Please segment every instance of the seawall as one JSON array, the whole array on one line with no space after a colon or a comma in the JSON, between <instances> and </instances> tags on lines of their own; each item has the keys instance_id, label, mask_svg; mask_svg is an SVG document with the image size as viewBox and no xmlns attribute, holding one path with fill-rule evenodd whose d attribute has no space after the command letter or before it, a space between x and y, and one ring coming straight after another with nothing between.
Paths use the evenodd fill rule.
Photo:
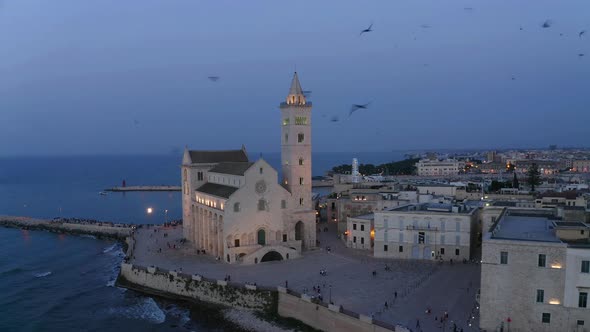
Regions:
<instances>
[{"instance_id":1,"label":"seawall","mask_svg":"<svg viewBox=\"0 0 590 332\"><path fill-rule=\"evenodd\" d=\"M0 216L0 226L25 229L38 230L43 230L53 232L75 234L83 234L92 235L97 237L116 238L114 239L124 240L132 234L132 227L120 224L104 223L74 223L58 221L53 221L42 219L38 219L26 217L6 216Z\"/></svg>"},{"instance_id":2,"label":"seawall","mask_svg":"<svg viewBox=\"0 0 590 332\"><path fill-rule=\"evenodd\" d=\"M160 186L134 186L118 187L114 187L105 189L105 191L118 192L122 192L145 191L181 191L181 187L179 186L164 185Z\"/></svg>"},{"instance_id":3,"label":"seawall","mask_svg":"<svg viewBox=\"0 0 590 332\"><path fill-rule=\"evenodd\" d=\"M262 287L253 285L227 282L223 280L209 279L199 275L192 275L151 267L136 266L128 263L122 263L117 285L153 295L192 302L203 302L241 309L261 311L267 313L296 319L313 328L329 332L357 332L409 332L409 330L400 326L395 326L374 320L369 317L345 310L339 306L326 304L313 299L308 296L296 293L281 287Z\"/></svg>"}]
</instances>

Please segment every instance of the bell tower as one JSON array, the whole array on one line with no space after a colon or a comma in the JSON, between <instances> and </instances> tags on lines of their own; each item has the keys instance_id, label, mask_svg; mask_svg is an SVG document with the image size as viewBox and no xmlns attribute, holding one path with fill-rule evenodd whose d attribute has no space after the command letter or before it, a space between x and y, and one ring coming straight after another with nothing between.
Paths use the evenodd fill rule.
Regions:
<instances>
[{"instance_id":1,"label":"bell tower","mask_svg":"<svg viewBox=\"0 0 590 332\"><path fill-rule=\"evenodd\" d=\"M282 184L291 194L291 198L288 203L289 215L289 240L301 241L302 248L312 248L316 246L316 229L315 225L316 215L312 200L311 143L311 103L306 100L300 85L297 73L295 71L286 100L280 104L281 117L281 144Z\"/></svg>"},{"instance_id":2,"label":"bell tower","mask_svg":"<svg viewBox=\"0 0 590 332\"><path fill-rule=\"evenodd\" d=\"M297 72L295 72L292 80L291 85L286 101L280 104L280 108L282 117L281 122L281 140L282 176L283 174L282 184L292 195L293 200L292 207L294 211L312 210L311 181L311 111L312 107L311 102L307 102L302 90L298 77Z\"/></svg>"}]
</instances>

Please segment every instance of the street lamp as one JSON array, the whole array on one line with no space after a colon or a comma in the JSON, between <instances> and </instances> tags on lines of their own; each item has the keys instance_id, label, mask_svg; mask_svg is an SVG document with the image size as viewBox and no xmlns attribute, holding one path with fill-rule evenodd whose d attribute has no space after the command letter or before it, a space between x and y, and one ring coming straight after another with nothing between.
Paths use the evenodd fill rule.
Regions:
<instances>
[{"instance_id":1,"label":"street lamp","mask_svg":"<svg viewBox=\"0 0 590 332\"><path fill-rule=\"evenodd\" d=\"M166 208L164 212L165 212L165 223L167 223L167 215L168 211Z\"/></svg>"},{"instance_id":2,"label":"street lamp","mask_svg":"<svg viewBox=\"0 0 590 332\"><path fill-rule=\"evenodd\" d=\"M146 210L147 214L152 214L153 212L153 208L152 207L148 207Z\"/></svg>"}]
</instances>

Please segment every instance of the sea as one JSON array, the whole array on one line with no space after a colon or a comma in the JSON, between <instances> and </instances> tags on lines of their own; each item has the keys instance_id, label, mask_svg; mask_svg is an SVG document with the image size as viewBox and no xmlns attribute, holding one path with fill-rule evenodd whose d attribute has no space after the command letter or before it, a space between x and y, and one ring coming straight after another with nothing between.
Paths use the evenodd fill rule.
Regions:
<instances>
[{"instance_id":1,"label":"sea","mask_svg":"<svg viewBox=\"0 0 590 332\"><path fill-rule=\"evenodd\" d=\"M220 331L228 329L215 309L190 307L116 287L114 283L124 254L120 243L86 236L77 236L6 228L0 227L0 331ZM180 185L180 156L171 154L142 156L66 156L44 157L0 157L0 215L27 216L42 218L68 217L139 224L158 224L182 218L180 192L137 192L98 194L105 189L122 184L123 179L128 185ZM334 153L313 153L312 175L323 175L334 166L351 163L353 157L359 158L359 162L379 164L404 159L405 152ZM249 153L252 161L262 157L276 169L280 169L280 153ZM152 208L153 214L146 213L147 208Z\"/></svg>"}]
</instances>

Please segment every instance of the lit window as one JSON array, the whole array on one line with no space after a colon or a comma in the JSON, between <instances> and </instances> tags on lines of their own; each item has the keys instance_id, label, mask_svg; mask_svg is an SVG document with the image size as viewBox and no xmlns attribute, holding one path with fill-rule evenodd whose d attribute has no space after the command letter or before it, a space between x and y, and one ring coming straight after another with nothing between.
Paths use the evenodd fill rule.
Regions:
<instances>
[{"instance_id":1,"label":"lit window","mask_svg":"<svg viewBox=\"0 0 590 332\"><path fill-rule=\"evenodd\" d=\"M303 133L299 133L298 136L298 143L302 143L304 140L304 135Z\"/></svg>"},{"instance_id":2,"label":"lit window","mask_svg":"<svg viewBox=\"0 0 590 332\"><path fill-rule=\"evenodd\" d=\"M295 124L298 125L307 125L307 118L305 117L295 117Z\"/></svg>"}]
</instances>

